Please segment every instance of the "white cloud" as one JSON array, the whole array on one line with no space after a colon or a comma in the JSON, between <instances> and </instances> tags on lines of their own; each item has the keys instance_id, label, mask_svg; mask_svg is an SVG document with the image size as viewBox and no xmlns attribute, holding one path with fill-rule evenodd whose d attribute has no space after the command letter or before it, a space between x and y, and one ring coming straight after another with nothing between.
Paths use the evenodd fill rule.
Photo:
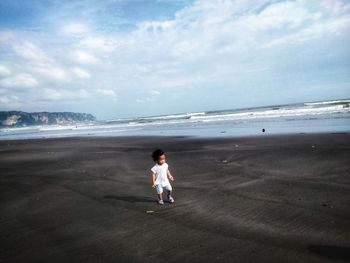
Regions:
<instances>
[{"instance_id":1,"label":"white cloud","mask_svg":"<svg viewBox=\"0 0 350 263\"><path fill-rule=\"evenodd\" d=\"M265 61L270 61L272 65L282 63L282 58L272 57L275 51L283 52L291 46L326 39L331 40L333 36L337 36L348 33L350 15L344 11L347 7L338 3L332 12L321 6L319 1L306 2L305 0L272 2L267 0L255 1L251 0L239 1L205 0L198 1L175 13L173 19L158 21L144 21L139 24L136 30L127 35L118 38L118 45L111 58L116 58L113 64L115 72L123 76L124 86L134 87L147 90L148 86L156 89L205 85L214 80L218 83L234 81L237 75L263 72L272 69ZM254 69L245 69L239 66L245 63L252 59L256 64ZM146 99L139 99L140 103ZM161 69L156 65L162 65Z\"/></svg>"},{"instance_id":2,"label":"white cloud","mask_svg":"<svg viewBox=\"0 0 350 263\"><path fill-rule=\"evenodd\" d=\"M27 87L29 88L34 87L38 85L38 81L31 75L27 73L22 73L11 77L5 78L0 80L0 86L7 87L7 88L16 87L20 87L18 88L25 87L23 88Z\"/></svg>"},{"instance_id":3,"label":"white cloud","mask_svg":"<svg viewBox=\"0 0 350 263\"><path fill-rule=\"evenodd\" d=\"M95 56L91 54L81 50L76 50L71 53L71 59L81 64L97 64L99 61Z\"/></svg>"},{"instance_id":4,"label":"white cloud","mask_svg":"<svg viewBox=\"0 0 350 263\"><path fill-rule=\"evenodd\" d=\"M161 93L157 90L150 90L150 93L153 95L158 95Z\"/></svg>"},{"instance_id":5,"label":"white cloud","mask_svg":"<svg viewBox=\"0 0 350 263\"><path fill-rule=\"evenodd\" d=\"M42 99L49 100L58 100L63 99L63 94L57 90L53 89L45 88L41 91L43 91Z\"/></svg>"},{"instance_id":6,"label":"white cloud","mask_svg":"<svg viewBox=\"0 0 350 263\"><path fill-rule=\"evenodd\" d=\"M264 9L261 13L257 14L253 14L248 17L246 21L244 19L241 21L247 22L247 27L251 30L257 31L260 30L285 29L283 30L296 28L300 26L304 23L308 21L317 21L321 16L321 12L311 12L306 9L301 5L296 2L281 2L269 6Z\"/></svg>"},{"instance_id":7,"label":"white cloud","mask_svg":"<svg viewBox=\"0 0 350 263\"><path fill-rule=\"evenodd\" d=\"M349 1L335 0L320 0L320 4L324 9L329 11L335 15L340 15L345 14L350 12L350 3L347 2Z\"/></svg>"},{"instance_id":8,"label":"white cloud","mask_svg":"<svg viewBox=\"0 0 350 263\"><path fill-rule=\"evenodd\" d=\"M74 74L78 77L82 79L87 79L91 77L90 73L86 70L79 67L74 67L71 69Z\"/></svg>"},{"instance_id":9,"label":"white cloud","mask_svg":"<svg viewBox=\"0 0 350 263\"><path fill-rule=\"evenodd\" d=\"M94 36L96 37L87 37L81 40L80 41L80 45L85 48L106 52L110 52L114 50L115 49L117 45L117 41L111 38L107 38L99 36Z\"/></svg>"},{"instance_id":10,"label":"white cloud","mask_svg":"<svg viewBox=\"0 0 350 263\"><path fill-rule=\"evenodd\" d=\"M85 33L89 31L89 28L85 25L81 23L69 23L71 24L67 24L63 26L62 25L61 31L63 34L70 35L79 35Z\"/></svg>"},{"instance_id":11,"label":"white cloud","mask_svg":"<svg viewBox=\"0 0 350 263\"><path fill-rule=\"evenodd\" d=\"M79 99L83 99L90 98L91 96L91 94L85 89L79 89L76 94L76 98Z\"/></svg>"},{"instance_id":12,"label":"white cloud","mask_svg":"<svg viewBox=\"0 0 350 263\"><path fill-rule=\"evenodd\" d=\"M215 0L205 1L197 1L193 4L176 13L174 19L165 21L147 21L140 23L137 31L133 33L133 38L129 43L140 43L139 50L161 54L172 54L175 59L186 61L212 57L216 54L226 54L249 49L259 49L280 38L288 36L298 38L298 33L308 28L312 29L316 25L321 27L344 18L327 14L327 10L318 7L318 3L308 4L303 0L272 3L268 1L223 1ZM335 33L327 26L323 32L327 35ZM287 44L280 42L281 45Z\"/></svg>"},{"instance_id":13,"label":"white cloud","mask_svg":"<svg viewBox=\"0 0 350 263\"><path fill-rule=\"evenodd\" d=\"M28 41L24 41L26 42L15 44L13 45L13 49L16 54L27 61L28 70L33 72L38 73L43 76L50 79L62 81L68 81L68 75L64 69L51 57L42 50L32 43Z\"/></svg>"},{"instance_id":14,"label":"white cloud","mask_svg":"<svg viewBox=\"0 0 350 263\"><path fill-rule=\"evenodd\" d=\"M13 40L14 37L13 32L9 31L0 31L0 43L8 43Z\"/></svg>"},{"instance_id":15,"label":"white cloud","mask_svg":"<svg viewBox=\"0 0 350 263\"><path fill-rule=\"evenodd\" d=\"M108 89L97 89L97 92L104 95L108 96L112 96L112 97L116 96L116 94L114 90Z\"/></svg>"},{"instance_id":16,"label":"white cloud","mask_svg":"<svg viewBox=\"0 0 350 263\"><path fill-rule=\"evenodd\" d=\"M34 67L33 68L32 70L48 78L55 80L64 81L68 81L68 76L65 70L57 66L51 65L46 65L46 67L42 65Z\"/></svg>"},{"instance_id":17,"label":"white cloud","mask_svg":"<svg viewBox=\"0 0 350 263\"><path fill-rule=\"evenodd\" d=\"M13 95L0 95L0 103L4 105L15 106L18 104L19 104L19 98L17 96Z\"/></svg>"},{"instance_id":18,"label":"white cloud","mask_svg":"<svg viewBox=\"0 0 350 263\"><path fill-rule=\"evenodd\" d=\"M156 90L149 90L142 99L138 98L135 100L137 103L141 103L152 102L156 101L159 95L161 94L160 91Z\"/></svg>"},{"instance_id":19,"label":"white cloud","mask_svg":"<svg viewBox=\"0 0 350 263\"><path fill-rule=\"evenodd\" d=\"M306 42L310 40L318 39L330 33L335 34L333 35L339 34L347 28L350 28L350 17L347 18L339 19L335 21L325 22L321 24L315 24L299 31L285 36L282 36L271 41L262 47L268 47L268 48L276 46L285 45L292 45Z\"/></svg>"},{"instance_id":20,"label":"white cloud","mask_svg":"<svg viewBox=\"0 0 350 263\"><path fill-rule=\"evenodd\" d=\"M41 50L35 45L29 41L25 41L25 42L13 45L13 49L16 54L21 57L27 60L32 61L40 61L44 62L51 63L54 61L49 57Z\"/></svg>"},{"instance_id":21,"label":"white cloud","mask_svg":"<svg viewBox=\"0 0 350 263\"><path fill-rule=\"evenodd\" d=\"M49 88L46 88L42 89L42 94L35 99L38 101L73 101L85 99L91 97L90 93L86 90L84 89L80 89L76 91L64 90L60 90Z\"/></svg>"},{"instance_id":22,"label":"white cloud","mask_svg":"<svg viewBox=\"0 0 350 263\"><path fill-rule=\"evenodd\" d=\"M5 77L11 75L11 71L5 66L4 65L0 65L0 77L4 77L5 75Z\"/></svg>"}]
</instances>

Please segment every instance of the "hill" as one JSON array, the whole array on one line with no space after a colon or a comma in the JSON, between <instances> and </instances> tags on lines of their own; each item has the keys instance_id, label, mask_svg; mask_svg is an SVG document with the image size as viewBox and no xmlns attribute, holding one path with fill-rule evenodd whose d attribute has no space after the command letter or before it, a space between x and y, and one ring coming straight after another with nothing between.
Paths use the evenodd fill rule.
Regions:
<instances>
[{"instance_id":1,"label":"hill","mask_svg":"<svg viewBox=\"0 0 350 263\"><path fill-rule=\"evenodd\" d=\"M20 111L0 111L0 127L18 127L34 125L39 125L62 124L72 124L80 122L94 121L97 119L93 115L85 113L65 112L31 112L31 113Z\"/></svg>"}]
</instances>

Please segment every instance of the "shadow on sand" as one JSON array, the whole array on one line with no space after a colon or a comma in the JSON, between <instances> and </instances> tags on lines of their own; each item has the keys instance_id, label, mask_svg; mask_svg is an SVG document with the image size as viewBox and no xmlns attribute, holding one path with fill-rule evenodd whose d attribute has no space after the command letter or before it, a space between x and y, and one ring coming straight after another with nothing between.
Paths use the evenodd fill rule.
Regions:
<instances>
[{"instance_id":1,"label":"shadow on sand","mask_svg":"<svg viewBox=\"0 0 350 263\"><path fill-rule=\"evenodd\" d=\"M345 261L350 260L350 247L329 246L323 246L311 245L307 247L311 252L330 259L345 260Z\"/></svg>"},{"instance_id":2,"label":"shadow on sand","mask_svg":"<svg viewBox=\"0 0 350 263\"><path fill-rule=\"evenodd\" d=\"M154 203L157 202L153 199L147 197L143 197L127 196L121 196L109 195L105 195L104 198L109 199L113 199L126 202L135 203Z\"/></svg>"}]
</instances>

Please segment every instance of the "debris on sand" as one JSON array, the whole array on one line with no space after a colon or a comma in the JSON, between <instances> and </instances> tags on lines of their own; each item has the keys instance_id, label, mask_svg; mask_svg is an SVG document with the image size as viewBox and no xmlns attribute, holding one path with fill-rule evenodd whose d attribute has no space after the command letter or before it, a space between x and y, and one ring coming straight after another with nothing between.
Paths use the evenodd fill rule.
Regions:
<instances>
[{"instance_id":1,"label":"debris on sand","mask_svg":"<svg viewBox=\"0 0 350 263\"><path fill-rule=\"evenodd\" d=\"M151 210L147 210L146 213L154 213L156 211Z\"/></svg>"}]
</instances>

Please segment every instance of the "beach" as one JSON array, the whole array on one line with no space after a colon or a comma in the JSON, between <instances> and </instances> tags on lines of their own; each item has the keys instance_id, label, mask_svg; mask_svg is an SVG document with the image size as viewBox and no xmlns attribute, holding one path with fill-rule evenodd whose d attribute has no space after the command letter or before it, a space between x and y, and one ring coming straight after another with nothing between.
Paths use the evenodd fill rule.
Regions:
<instances>
[{"instance_id":1,"label":"beach","mask_svg":"<svg viewBox=\"0 0 350 263\"><path fill-rule=\"evenodd\" d=\"M268 135L234 138L212 138L132 136L128 137L77 137L0 141L0 262L337 262L349 262L350 256L350 133L329 133L320 134ZM158 205L155 191L151 186L150 169L153 165L151 154L157 147L166 151L169 168L175 179L172 183L175 204Z\"/></svg>"}]
</instances>

